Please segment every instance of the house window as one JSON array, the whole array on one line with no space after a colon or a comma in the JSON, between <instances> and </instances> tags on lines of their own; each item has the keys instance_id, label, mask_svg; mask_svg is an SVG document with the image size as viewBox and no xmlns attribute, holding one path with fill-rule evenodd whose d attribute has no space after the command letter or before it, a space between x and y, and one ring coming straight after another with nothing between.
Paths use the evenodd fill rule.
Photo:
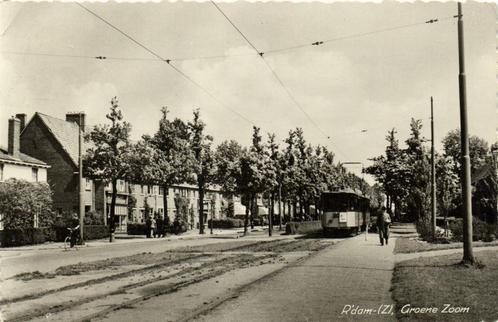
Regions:
<instances>
[{"instance_id":1,"label":"house window","mask_svg":"<svg viewBox=\"0 0 498 322\"><path fill-rule=\"evenodd\" d=\"M152 186L148 185L147 188L147 192L148 194L152 194Z\"/></svg>"},{"instance_id":2,"label":"house window","mask_svg":"<svg viewBox=\"0 0 498 322\"><path fill-rule=\"evenodd\" d=\"M164 194L164 190L163 187L159 187L159 195L163 195Z\"/></svg>"},{"instance_id":3,"label":"house window","mask_svg":"<svg viewBox=\"0 0 498 322\"><path fill-rule=\"evenodd\" d=\"M3 181L4 168L4 164L0 164L0 181Z\"/></svg>"},{"instance_id":4,"label":"house window","mask_svg":"<svg viewBox=\"0 0 498 322\"><path fill-rule=\"evenodd\" d=\"M38 182L38 168L32 168L32 178L34 182Z\"/></svg>"},{"instance_id":5,"label":"house window","mask_svg":"<svg viewBox=\"0 0 498 322\"><path fill-rule=\"evenodd\" d=\"M85 178L85 190L91 190L91 180L87 178Z\"/></svg>"}]
</instances>

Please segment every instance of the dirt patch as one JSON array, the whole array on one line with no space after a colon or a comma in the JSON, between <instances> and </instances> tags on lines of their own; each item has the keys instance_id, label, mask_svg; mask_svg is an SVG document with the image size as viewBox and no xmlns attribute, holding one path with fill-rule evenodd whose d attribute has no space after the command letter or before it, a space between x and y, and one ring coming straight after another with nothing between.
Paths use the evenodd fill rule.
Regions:
<instances>
[{"instance_id":1,"label":"dirt patch","mask_svg":"<svg viewBox=\"0 0 498 322\"><path fill-rule=\"evenodd\" d=\"M57 275L53 273L42 273L38 271L34 271L32 272L28 272L22 273L15 275L11 278L16 280L27 281L35 279L40 279L53 278Z\"/></svg>"}]
</instances>

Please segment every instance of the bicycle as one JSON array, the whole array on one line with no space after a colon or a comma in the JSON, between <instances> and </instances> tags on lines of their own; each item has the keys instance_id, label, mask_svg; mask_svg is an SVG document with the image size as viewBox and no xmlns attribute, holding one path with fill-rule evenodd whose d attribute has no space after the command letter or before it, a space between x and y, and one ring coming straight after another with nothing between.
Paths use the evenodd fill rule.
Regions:
<instances>
[{"instance_id":1,"label":"bicycle","mask_svg":"<svg viewBox=\"0 0 498 322\"><path fill-rule=\"evenodd\" d=\"M79 226L75 228L66 228L69 230L69 234L68 235L65 239L64 242L64 250L67 250L71 248L76 248L74 249L78 250L78 248L74 246L76 246L77 242L79 239L79 235L77 235L73 237L73 234L78 231L79 227ZM74 237L74 241L73 239Z\"/></svg>"}]
</instances>

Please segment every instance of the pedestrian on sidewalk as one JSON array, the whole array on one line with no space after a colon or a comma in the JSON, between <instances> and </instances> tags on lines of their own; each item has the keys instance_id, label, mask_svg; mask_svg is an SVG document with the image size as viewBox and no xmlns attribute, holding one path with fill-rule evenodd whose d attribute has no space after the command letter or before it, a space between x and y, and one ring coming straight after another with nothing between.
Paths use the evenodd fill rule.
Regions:
<instances>
[{"instance_id":1,"label":"pedestrian on sidewalk","mask_svg":"<svg viewBox=\"0 0 498 322\"><path fill-rule=\"evenodd\" d=\"M153 217L151 220L151 234L155 239L157 235L157 225L156 218Z\"/></svg>"},{"instance_id":2,"label":"pedestrian on sidewalk","mask_svg":"<svg viewBox=\"0 0 498 322\"><path fill-rule=\"evenodd\" d=\"M389 232L389 227L391 223L391 218L389 213L385 207L382 207L382 214L378 215L377 218L377 226L381 245L383 246L385 241L386 246L388 244Z\"/></svg>"},{"instance_id":3,"label":"pedestrian on sidewalk","mask_svg":"<svg viewBox=\"0 0 498 322\"><path fill-rule=\"evenodd\" d=\"M151 218L149 217L151 216L147 216L146 221L146 236L147 238L151 238L152 222Z\"/></svg>"},{"instance_id":4,"label":"pedestrian on sidewalk","mask_svg":"<svg viewBox=\"0 0 498 322\"><path fill-rule=\"evenodd\" d=\"M160 216L158 216L156 221L157 229L157 234L159 238L164 237L164 221L162 217Z\"/></svg>"}]
</instances>

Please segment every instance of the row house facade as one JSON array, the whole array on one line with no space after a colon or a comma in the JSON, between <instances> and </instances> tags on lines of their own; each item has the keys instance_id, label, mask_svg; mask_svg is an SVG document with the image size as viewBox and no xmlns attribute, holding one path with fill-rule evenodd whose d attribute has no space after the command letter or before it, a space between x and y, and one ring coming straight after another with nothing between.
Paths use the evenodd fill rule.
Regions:
<instances>
[{"instance_id":1,"label":"row house facade","mask_svg":"<svg viewBox=\"0 0 498 322\"><path fill-rule=\"evenodd\" d=\"M35 183L39 182L42 183L47 183L47 170L51 167L46 163L20 151L20 133L25 124L25 115L19 114L8 120L8 145L6 149L0 147L0 183L12 179L22 180ZM0 230L4 230L2 218L3 215L0 212ZM37 221L35 218L35 224Z\"/></svg>"},{"instance_id":2,"label":"row house facade","mask_svg":"<svg viewBox=\"0 0 498 322\"><path fill-rule=\"evenodd\" d=\"M51 167L44 162L24 153L21 153L20 148L20 134L25 124L25 114L19 114L8 120L8 144L7 149L0 148L0 182L10 179L17 179L32 182L47 182L47 169Z\"/></svg>"},{"instance_id":3,"label":"row house facade","mask_svg":"<svg viewBox=\"0 0 498 322\"><path fill-rule=\"evenodd\" d=\"M146 219L146 204L150 210L150 215L163 218L167 214L169 221L173 222L177 215L177 210L175 202L175 198L184 198L187 202L188 213L185 219L187 226L191 229L197 228L199 220L199 207L198 190L196 186L185 184L172 185L168 190L167 197L167 209L166 214L164 208L164 191L162 187L155 185L129 184L130 195L135 199L135 205L130 210L127 221L135 223L143 223ZM218 219L222 217L222 208L226 202L219 189L215 187L211 187L207 189L204 198L204 215L206 220L211 218Z\"/></svg>"},{"instance_id":4,"label":"row house facade","mask_svg":"<svg viewBox=\"0 0 498 322\"><path fill-rule=\"evenodd\" d=\"M53 202L56 212L61 215L65 213L78 213L79 207L78 148L80 123L82 129L86 129L84 113L68 113L65 120L37 112L23 128L20 135L20 149L23 154L29 155L39 160L46 165L46 179L53 191ZM152 215L163 216L167 214L171 223L176 216L175 196L187 197L192 214L188 219L189 227L196 228L198 224L198 193L196 187L192 185L176 185L169 188L167 202L168 208L165 213L163 198L164 191L160 186L131 183L118 179L117 186L117 195L115 209L115 223L118 231L126 231L126 227L129 222L140 223L145 221L145 209L147 203ZM92 211L102 215L106 224L110 214L111 194L111 185L89 179L84 177L84 197L85 212ZM213 187L206 192L205 199L205 216L209 218L220 218L223 199L219 190ZM88 147L84 142L83 151Z\"/></svg>"}]
</instances>

